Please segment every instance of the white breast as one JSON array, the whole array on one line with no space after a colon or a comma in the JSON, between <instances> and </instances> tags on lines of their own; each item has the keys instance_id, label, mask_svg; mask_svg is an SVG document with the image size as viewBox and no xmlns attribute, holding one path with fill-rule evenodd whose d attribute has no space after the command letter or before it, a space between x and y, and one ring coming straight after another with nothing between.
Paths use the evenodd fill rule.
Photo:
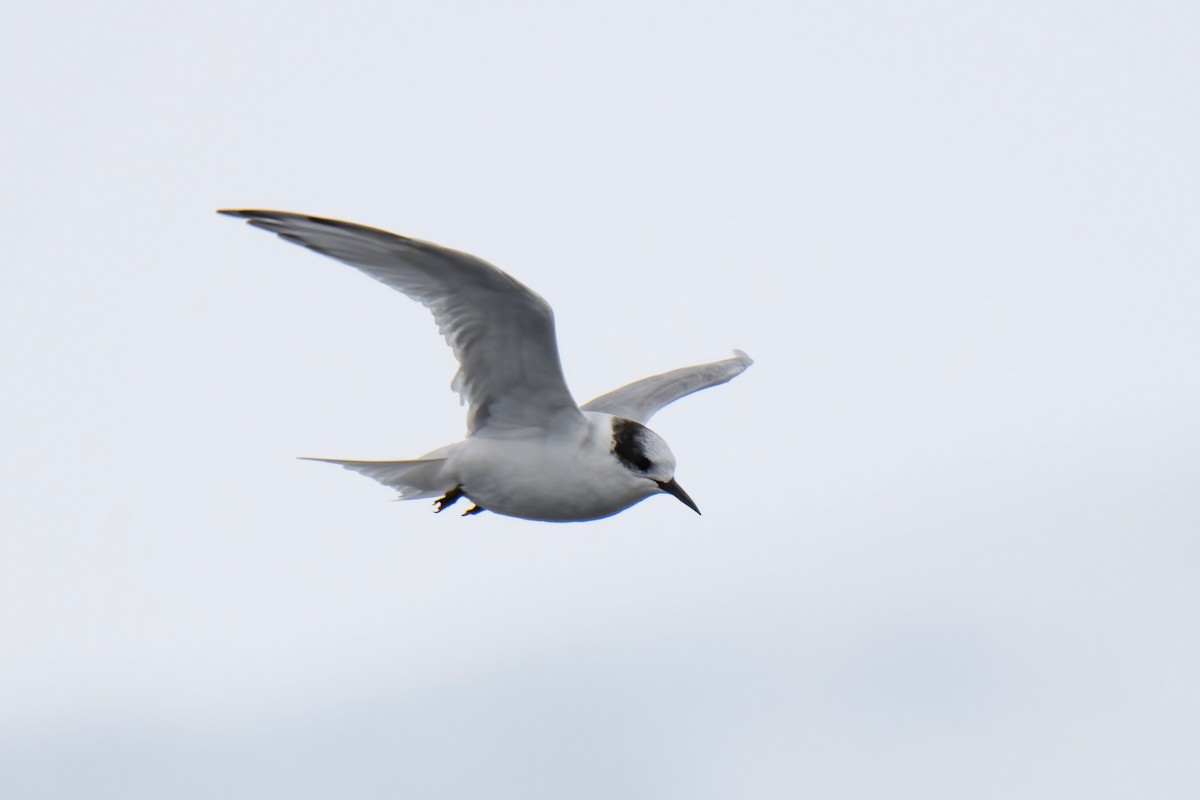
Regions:
<instances>
[{"instance_id":1,"label":"white breast","mask_svg":"<svg viewBox=\"0 0 1200 800\"><path fill-rule=\"evenodd\" d=\"M478 435L465 440L454 457L453 470L461 479L463 490L470 500L485 509L501 514L529 519L552 521L590 520L610 516L659 491L653 481L635 476L612 455L611 420L607 414L587 413L588 425L569 435L496 438Z\"/></svg>"}]
</instances>

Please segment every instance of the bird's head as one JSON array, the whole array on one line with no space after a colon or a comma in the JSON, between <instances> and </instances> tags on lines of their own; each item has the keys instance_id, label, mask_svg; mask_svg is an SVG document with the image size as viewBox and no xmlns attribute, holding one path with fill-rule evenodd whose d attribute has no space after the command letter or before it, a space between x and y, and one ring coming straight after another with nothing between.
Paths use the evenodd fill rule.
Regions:
<instances>
[{"instance_id":1,"label":"bird's head","mask_svg":"<svg viewBox=\"0 0 1200 800\"><path fill-rule=\"evenodd\" d=\"M638 422L620 417L612 417L612 454L622 466L637 480L652 482L657 488L648 490L647 495L660 491L673 495L699 515L700 511L695 503L674 479L675 459L665 441L650 429Z\"/></svg>"}]
</instances>

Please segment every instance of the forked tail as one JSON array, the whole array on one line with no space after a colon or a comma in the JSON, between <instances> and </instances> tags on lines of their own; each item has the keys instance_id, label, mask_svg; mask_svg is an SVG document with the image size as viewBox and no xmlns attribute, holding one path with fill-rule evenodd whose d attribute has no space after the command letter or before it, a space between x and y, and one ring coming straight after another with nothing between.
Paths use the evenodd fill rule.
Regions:
<instances>
[{"instance_id":1,"label":"forked tail","mask_svg":"<svg viewBox=\"0 0 1200 800\"><path fill-rule=\"evenodd\" d=\"M364 461L301 457L306 460L336 464L373 479L386 486L396 489L400 500L417 499L442 496L457 484L445 471L447 456L441 454L447 447L419 459L391 461Z\"/></svg>"}]
</instances>

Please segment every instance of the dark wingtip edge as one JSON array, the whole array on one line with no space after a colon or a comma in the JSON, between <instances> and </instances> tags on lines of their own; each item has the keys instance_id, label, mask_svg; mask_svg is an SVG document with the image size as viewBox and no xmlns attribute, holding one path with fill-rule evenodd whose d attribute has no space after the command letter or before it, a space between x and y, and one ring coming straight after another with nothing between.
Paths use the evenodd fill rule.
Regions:
<instances>
[{"instance_id":1,"label":"dark wingtip edge","mask_svg":"<svg viewBox=\"0 0 1200 800\"><path fill-rule=\"evenodd\" d=\"M250 221L260 218L273 219L278 219L286 217L306 216L289 212L285 212L260 209L235 209L226 208L222 209L217 209L217 213L224 215L240 218L244 218Z\"/></svg>"}]
</instances>

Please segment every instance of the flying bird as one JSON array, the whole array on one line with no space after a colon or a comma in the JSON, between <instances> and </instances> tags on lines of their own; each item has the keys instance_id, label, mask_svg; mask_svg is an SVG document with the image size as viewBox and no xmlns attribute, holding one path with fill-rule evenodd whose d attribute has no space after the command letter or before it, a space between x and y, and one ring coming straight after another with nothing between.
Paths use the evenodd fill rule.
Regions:
<instances>
[{"instance_id":1,"label":"flying bird","mask_svg":"<svg viewBox=\"0 0 1200 800\"><path fill-rule=\"evenodd\" d=\"M578 406L566 386L558 352L552 309L543 298L503 271L474 256L439 245L348 222L288 212L264 210L220 210L289 241L347 264L428 307L460 365L452 385L468 406L466 438L411 460L385 461L310 459L340 465L398 490L398 499L434 498L438 513L464 497L473 504L463 516L486 510L503 515L540 521L587 521L611 516L655 494L669 493L699 514L699 508L675 479L676 461L665 441L645 425L659 409L691 393L729 381L753 363L746 354L735 350L735 357L643 378Z\"/></svg>"}]
</instances>

